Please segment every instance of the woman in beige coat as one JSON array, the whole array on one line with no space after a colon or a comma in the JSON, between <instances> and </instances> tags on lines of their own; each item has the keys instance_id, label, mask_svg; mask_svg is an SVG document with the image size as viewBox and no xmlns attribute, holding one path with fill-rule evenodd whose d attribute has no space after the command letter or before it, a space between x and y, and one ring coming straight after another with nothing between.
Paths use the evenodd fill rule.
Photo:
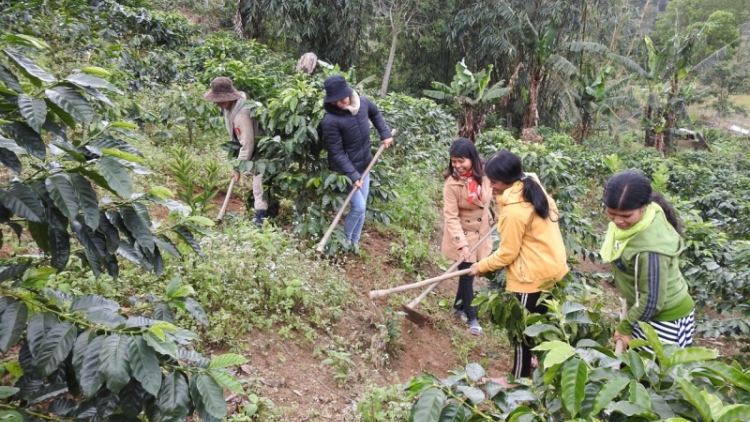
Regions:
<instances>
[{"instance_id":1,"label":"woman in beige coat","mask_svg":"<svg viewBox=\"0 0 750 422\"><path fill-rule=\"evenodd\" d=\"M445 182L443 193L444 201L443 215L445 224L442 243L442 253L451 260L464 259L457 269L461 270L470 268L472 264L489 255L492 248L491 239L487 239L470 254L469 249L480 240L481 236L490 231L490 203L492 199L492 192L488 178L483 175L482 164L475 146L471 141L465 138L458 138L450 147L450 162L444 174ZM471 334L481 335L482 329L477 320L476 309L470 305L474 297L473 282L475 277L467 275L460 277L454 307L456 317L463 319L465 316Z\"/></svg>"}]
</instances>

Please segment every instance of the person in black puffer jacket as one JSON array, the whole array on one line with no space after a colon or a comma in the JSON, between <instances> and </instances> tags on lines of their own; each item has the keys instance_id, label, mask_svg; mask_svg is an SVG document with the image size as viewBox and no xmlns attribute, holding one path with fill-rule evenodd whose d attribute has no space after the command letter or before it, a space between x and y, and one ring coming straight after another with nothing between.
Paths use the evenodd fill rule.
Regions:
<instances>
[{"instance_id":1,"label":"person in black puffer jacket","mask_svg":"<svg viewBox=\"0 0 750 422\"><path fill-rule=\"evenodd\" d=\"M362 174L373 158L371 151L370 136L370 120L376 128L385 147L389 148L393 141L392 132L375 104L365 96L357 94L347 83L342 75L335 75L326 79L324 84L326 95L324 100L326 113L320 124L328 155L329 169L345 175L353 182L351 187L360 190L353 195L351 202L351 209L345 220L344 229L347 240L354 253L359 253L359 240L365 218L366 205L369 189L369 174L362 179Z\"/></svg>"}]
</instances>

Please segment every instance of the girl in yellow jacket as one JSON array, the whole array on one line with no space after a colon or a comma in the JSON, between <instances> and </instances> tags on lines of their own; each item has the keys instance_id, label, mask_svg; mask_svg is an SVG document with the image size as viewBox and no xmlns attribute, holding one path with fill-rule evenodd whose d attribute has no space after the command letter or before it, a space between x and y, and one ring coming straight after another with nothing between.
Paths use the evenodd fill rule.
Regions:
<instances>
[{"instance_id":1,"label":"girl in yellow jacket","mask_svg":"<svg viewBox=\"0 0 750 422\"><path fill-rule=\"evenodd\" d=\"M490 231L490 205L492 198L490 184L483 171L481 161L474 143L465 138L459 138L450 146L450 161L444 174L445 182L443 192L443 210L444 228L441 249L443 254L448 258L456 261L463 258L463 262L459 265L458 270L467 269L480 259L488 256L493 248L489 238L480 244L473 253L469 253L469 249L477 243L483 235ZM470 305L474 298L473 282L474 276L465 275L460 277L454 305L456 318L466 319L471 334L481 335L482 329L477 320L476 308Z\"/></svg>"},{"instance_id":2,"label":"girl in yellow jacket","mask_svg":"<svg viewBox=\"0 0 750 422\"><path fill-rule=\"evenodd\" d=\"M504 150L497 153L486 163L485 172L490 182L499 212L498 224L501 240L499 247L493 254L473 265L470 275L479 275L505 267L507 281L506 290L514 293L524 307L532 313L546 313L546 307L538 302L543 286L561 279L568 273L566 253L561 233L557 222L559 217L558 209L553 199L544 190L535 174L531 173L524 173L520 159L512 153ZM531 376L531 352L527 341L514 345L514 364L512 374L515 378Z\"/></svg>"}]
</instances>

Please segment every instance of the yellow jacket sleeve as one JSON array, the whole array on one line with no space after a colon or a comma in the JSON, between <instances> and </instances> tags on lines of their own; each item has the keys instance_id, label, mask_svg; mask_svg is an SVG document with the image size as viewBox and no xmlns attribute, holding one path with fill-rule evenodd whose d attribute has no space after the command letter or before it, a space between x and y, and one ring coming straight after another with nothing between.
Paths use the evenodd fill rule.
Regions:
<instances>
[{"instance_id":1,"label":"yellow jacket sleeve","mask_svg":"<svg viewBox=\"0 0 750 422\"><path fill-rule=\"evenodd\" d=\"M526 223L516 216L510 215L501 215L498 224L498 230L500 233L501 241L496 251L488 257L479 261L478 268L481 273L486 273L506 267L515 261L519 254L526 228Z\"/></svg>"}]
</instances>

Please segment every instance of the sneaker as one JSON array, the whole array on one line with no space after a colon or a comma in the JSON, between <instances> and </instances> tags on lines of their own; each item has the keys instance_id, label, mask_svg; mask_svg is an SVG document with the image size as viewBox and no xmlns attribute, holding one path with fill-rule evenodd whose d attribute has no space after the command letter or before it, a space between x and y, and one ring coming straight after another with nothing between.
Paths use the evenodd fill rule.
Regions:
<instances>
[{"instance_id":1,"label":"sneaker","mask_svg":"<svg viewBox=\"0 0 750 422\"><path fill-rule=\"evenodd\" d=\"M467 322L467 317L466 313L463 310L457 309L454 312L454 316L458 319L459 319L463 322Z\"/></svg>"},{"instance_id":2,"label":"sneaker","mask_svg":"<svg viewBox=\"0 0 750 422\"><path fill-rule=\"evenodd\" d=\"M358 243L355 243L351 244L351 251L353 254L357 256L361 256L361 251Z\"/></svg>"}]
</instances>

